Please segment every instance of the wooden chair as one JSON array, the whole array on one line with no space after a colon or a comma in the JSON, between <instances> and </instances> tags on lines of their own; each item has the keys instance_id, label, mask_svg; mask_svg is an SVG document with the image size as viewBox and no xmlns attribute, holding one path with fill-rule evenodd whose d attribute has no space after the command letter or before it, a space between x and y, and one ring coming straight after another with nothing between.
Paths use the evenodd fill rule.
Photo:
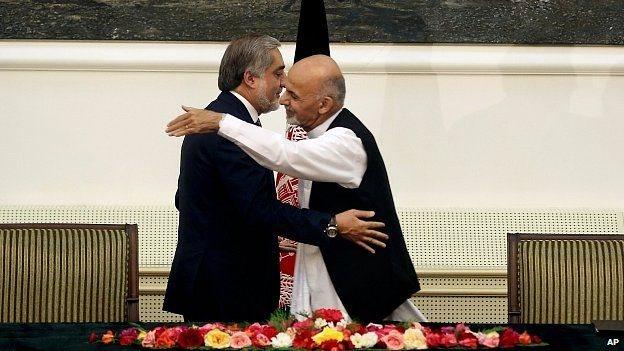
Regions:
<instances>
[{"instance_id":1,"label":"wooden chair","mask_svg":"<svg viewBox=\"0 0 624 351\"><path fill-rule=\"evenodd\" d=\"M61 224L0 224L0 323L65 322L139 322L138 303L138 242L137 225Z\"/></svg>"},{"instance_id":2,"label":"wooden chair","mask_svg":"<svg viewBox=\"0 0 624 351\"><path fill-rule=\"evenodd\" d=\"M511 233L507 235L508 243L508 310L510 323L581 324L590 323L595 320L624 320L624 235L556 234L533 234Z\"/></svg>"}]
</instances>

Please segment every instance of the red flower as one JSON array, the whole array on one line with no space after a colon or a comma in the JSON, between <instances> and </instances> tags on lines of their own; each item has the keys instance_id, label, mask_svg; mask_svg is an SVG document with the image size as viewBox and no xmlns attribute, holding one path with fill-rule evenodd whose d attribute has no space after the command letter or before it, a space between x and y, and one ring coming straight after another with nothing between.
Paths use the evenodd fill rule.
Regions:
<instances>
[{"instance_id":1,"label":"red flower","mask_svg":"<svg viewBox=\"0 0 624 351\"><path fill-rule=\"evenodd\" d=\"M431 348L435 348L440 346L442 341L442 333L432 332L427 334L426 335L426 342L428 347Z\"/></svg>"},{"instance_id":2,"label":"red flower","mask_svg":"<svg viewBox=\"0 0 624 351\"><path fill-rule=\"evenodd\" d=\"M464 331L458 334L458 344L463 347L467 348L476 349L478 346L478 338L474 335L471 333L466 331L466 329L463 329Z\"/></svg>"},{"instance_id":3,"label":"red flower","mask_svg":"<svg viewBox=\"0 0 624 351\"><path fill-rule=\"evenodd\" d=\"M519 343L522 345L527 345L531 344L531 336L528 332L524 331L519 337Z\"/></svg>"},{"instance_id":4,"label":"red flower","mask_svg":"<svg viewBox=\"0 0 624 351\"><path fill-rule=\"evenodd\" d=\"M88 341L89 343L93 343L97 342L99 338L98 339L98 335L94 332L92 332L88 337Z\"/></svg>"},{"instance_id":5,"label":"red flower","mask_svg":"<svg viewBox=\"0 0 624 351\"><path fill-rule=\"evenodd\" d=\"M499 346L503 348L511 348L515 346L519 343L519 335L517 332L510 328L505 328L502 333Z\"/></svg>"},{"instance_id":6,"label":"red flower","mask_svg":"<svg viewBox=\"0 0 624 351\"><path fill-rule=\"evenodd\" d=\"M447 348L456 347L458 343L455 334L447 333L443 333L445 334L442 334L441 342L440 342L443 347Z\"/></svg>"},{"instance_id":7,"label":"red flower","mask_svg":"<svg viewBox=\"0 0 624 351\"><path fill-rule=\"evenodd\" d=\"M345 349L343 344L335 340L329 340L321 343L319 347L324 351L344 351L344 349Z\"/></svg>"},{"instance_id":8,"label":"red flower","mask_svg":"<svg viewBox=\"0 0 624 351\"><path fill-rule=\"evenodd\" d=\"M531 338L532 339L532 343L537 344L541 344L542 342L542 341L540 337L536 335L532 335Z\"/></svg>"},{"instance_id":9,"label":"red flower","mask_svg":"<svg viewBox=\"0 0 624 351\"><path fill-rule=\"evenodd\" d=\"M179 335L184 331L188 329L190 327L186 326L179 326L177 327L169 328L168 331L171 338L175 343L177 343Z\"/></svg>"},{"instance_id":10,"label":"red flower","mask_svg":"<svg viewBox=\"0 0 624 351\"><path fill-rule=\"evenodd\" d=\"M373 331L374 332L378 331L383 329L383 325L371 323L369 323L366 327L366 331L369 332Z\"/></svg>"},{"instance_id":11,"label":"red flower","mask_svg":"<svg viewBox=\"0 0 624 351\"><path fill-rule=\"evenodd\" d=\"M158 327L154 329L154 333L155 339L158 339L161 335L163 333L167 330L166 329L165 327Z\"/></svg>"},{"instance_id":12,"label":"red flower","mask_svg":"<svg viewBox=\"0 0 624 351\"><path fill-rule=\"evenodd\" d=\"M255 323L251 325L250 325L245 331L252 339L258 335L258 334L262 334L268 338L269 340L274 337L278 334L278 331L274 327L267 325L260 325L259 323Z\"/></svg>"},{"instance_id":13,"label":"red flower","mask_svg":"<svg viewBox=\"0 0 624 351\"><path fill-rule=\"evenodd\" d=\"M340 310L332 309L319 309L314 312L314 318L322 318L329 322L337 323L338 322L344 318L341 311Z\"/></svg>"},{"instance_id":14,"label":"red flower","mask_svg":"<svg viewBox=\"0 0 624 351\"><path fill-rule=\"evenodd\" d=\"M252 336L251 339L253 346L261 348L269 346L271 343L270 339L264 334L260 333L259 333Z\"/></svg>"},{"instance_id":15,"label":"red flower","mask_svg":"<svg viewBox=\"0 0 624 351\"><path fill-rule=\"evenodd\" d=\"M156 338L156 347L159 348L170 348L174 346L175 342L176 332L172 329L161 328L165 330L162 330L159 334L157 331L156 335L158 335Z\"/></svg>"},{"instance_id":16,"label":"red flower","mask_svg":"<svg viewBox=\"0 0 624 351\"><path fill-rule=\"evenodd\" d=\"M315 345L314 341L312 339L312 331L308 329L304 329L298 331L293 340L293 348L302 349L313 349Z\"/></svg>"},{"instance_id":17,"label":"red flower","mask_svg":"<svg viewBox=\"0 0 624 351\"><path fill-rule=\"evenodd\" d=\"M119 341L120 345L130 345L134 343L134 342L137 338L139 334L139 331L135 328L130 328L123 330L120 332Z\"/></svg>"},{"instance_id":18,"label":"red flower","mask_svg":"<svg viewBox=\"0 0 624 351\"><path fill-rule=\"evenodd\" d=\"M204 346L204 339L199 329L194 328L190 328L181 332L178 338L178 345L182 348L188 348L199 347Z\"/></svg>"},{"instance_id":19,"label":"red flower","mask_svg":"<svg viewBox=\"0 0 624 351\"><path fill-rule=\"evenodd\" d=\"M262 333L270 339L276 336L277 336L278 332L277 329L272 326L267 325L263 325L262 329Z\"/></svg>"},{"instance_id":20,"label":"red flower","mask_svg":"<svg viewBox=\"0 0 624 351\"><path fill-rule=\"evenodd\" d=\"M451 326L445 326L440 328L440 332L443 334L455 334L455 327Z\"/></svg>"}]
</instances>

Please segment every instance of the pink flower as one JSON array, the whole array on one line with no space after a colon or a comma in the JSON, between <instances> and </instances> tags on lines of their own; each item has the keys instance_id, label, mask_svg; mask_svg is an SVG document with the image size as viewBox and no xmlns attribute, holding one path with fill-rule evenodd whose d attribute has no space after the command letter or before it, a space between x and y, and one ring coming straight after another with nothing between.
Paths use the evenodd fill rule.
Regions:
<instances>
[{"instance_id":1,"label":"pink flower","mask_svg":"<svg viewBox=\"0 0 624 351\"><path fill-rule=\"evenodd\" d=\"M399 331L395 330L391 330L387 335L383 336L382 340L386 345L389 350L398 350L403 349L404 345L404 340L403 336Z\"/></svg>"},{"instance_id":2,"label":"pink flower","mask_svg":"<svg viewBox=\"0 0 624 351\"><path fill-rule=\"evenodd\" d=\"M135 328L127 328L129 329L122 330L120 333L119 341L120 345L130 345L134 343L134 342L137 338L139 334L139 331Z\"/></svg>"},{"instance_id":3,"label":"pink flower","mask_svg":"<svg viewBox=\"0 0 624 351\"><path fill-rule=\"evenodd\" d=\"M154 348L156 344L156 341L155 330L152 330L147 333L141 344L143 346L141 347L150 348Z\"/></svg>"},{"instance_id":4,"label":"pink flower","mask_svg":"<svg viewBox=\"0 0 624 351\"><path fill-rule=\"evenodd\" d=\"M393 324L387 324L389 325L385 325L381 330L381 332L385 335L389 333L391 331L395 330L401 333L403 333L405 330L406 329L400 326L397 326Z\"/></svg>"},{"instance_id":5,"label":"pink flower","mask_svg":"<svg viewBox=\"0 0 624 351\"><path fill-rule=\"evenodd\" d=\"M252 345L252 342L248 335L244 332L240 331L232 334L230 341L231 347L237 349L248 347Z\"/></svg>"},{"instance_id":6,"label":"pink flower","mask_svg":"<svg viewBox=\"0 0 624 351\"><path fill-rule=\"evenodd\" d=\"M314 327L314 321L311 319L307 319L302 321L297 321L293 323L292 327L296 329L310 329Z\"/></svg>"},{"instance_id":7,"label":"pink flower","mask_svg":"<svg viewBox=\"0 0 624 351\"><path fill-rule=\"evenodd\" d=\"M482 339L478 336L476 337L479 339L479 343L484 346L491 348L494 348L499 346L499 334L496 332L491 332L485 335L484 335ZM478 333L481 334L483 333Z\"/></svg>"}]
</instances>

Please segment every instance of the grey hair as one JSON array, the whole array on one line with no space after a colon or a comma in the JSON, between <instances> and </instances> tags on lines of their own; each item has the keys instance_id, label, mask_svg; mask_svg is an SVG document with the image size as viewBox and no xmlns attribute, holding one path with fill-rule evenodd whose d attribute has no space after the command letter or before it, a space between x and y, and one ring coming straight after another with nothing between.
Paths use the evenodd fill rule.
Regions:
<instances>
[{"instance_id":1,"label":"grey hair","mask_svg":"<svg viewBox=\"0 0 624 351\"><path fill-rule=\"evenodd\" d=\"M344 101L346 94L346 87L344 78L341 74L336 76L331 77L324 81L321 86L321 96L319 97L327 96L331 97L337 104L337 105L342 107L344 105Z\"/></svg>"},{"instance_id":2,"label":"grey hair","mask_svg":"<svg viewBox=\"0 0 624 351\"><path fill-rule=\"evenodd\" d=\"M220 64L218 80L218 86L221 91L229 91L234 89L240 85L247 70L255 76L262 78L266 70L273 62L271 51L280 47L279 41L272 37L265 35L253 34L236 39L229 44L223 56Z\"/></svg>"}]
</instances>

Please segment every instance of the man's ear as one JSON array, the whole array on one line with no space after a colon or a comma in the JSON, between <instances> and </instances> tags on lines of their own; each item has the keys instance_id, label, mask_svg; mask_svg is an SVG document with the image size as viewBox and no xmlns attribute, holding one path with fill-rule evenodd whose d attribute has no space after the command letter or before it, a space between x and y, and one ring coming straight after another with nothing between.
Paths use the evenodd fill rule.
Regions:
<instances>
[{"instance_id":1,"label":"man's ear","mask_svg":"<svg viewBox=\"0 0 624 351\"><path fill-rule=\"evenodd\" d=\"M326 96L321 99L321 103L318 111L320 115L321 114L325 114L330 111L333 107L335 102L334 101L330 96Z\"/></svg>"},{"instance_id":2,"label":"man's ear","mask_svg":"<svg viewBox=\"0 0 624 351\"><path fill-rule=\"evenodd\" d=\"M258 77L254 75L248 70L247 69L244 73L242 83L246 85L250 88L255 88L258 80Z\"/></svg>"}]
</instances>

